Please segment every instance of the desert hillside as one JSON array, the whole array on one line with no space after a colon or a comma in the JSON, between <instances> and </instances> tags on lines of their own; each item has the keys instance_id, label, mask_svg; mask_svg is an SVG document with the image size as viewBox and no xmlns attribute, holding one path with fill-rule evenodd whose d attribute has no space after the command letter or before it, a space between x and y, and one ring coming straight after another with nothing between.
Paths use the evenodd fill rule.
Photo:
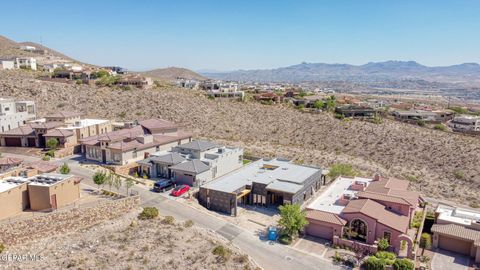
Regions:
<instances>
[{"instance_id":1,"label":"desert hillside","mask_svg":"<svg viewBox=\"0 0 480 270\"><path fill-rule=\"evenodd\" d=\"M170 68L165 68L155 69L150 71L142 72L140 73L146 76L151 77L154 79L167 81L171 81L176 79L177 78L191 79L200 80L205 80L206 78L195 72L191 70L183 68L173 67L168 67Z\"/></svg>"},{"instance_id":2,"label":"desert hillside","mask_svg":"<svg viewBox=\"0 0 480 270\"><path fill-rule=\"evenodd\" d=\"M475 201L479 204L480 180L480 139L428 129L386 120L380 124L356 121L344 121L335 119L330 115L322 113L316 114L303 113L286 106L272 106L255 103L223 102L208 99L200 92L166 88L158 88L147 90L120 90L108 88L100 88L84 85L71 85L38 81L34 77L34 73L23 71L0 72L0 96L10 96L26 99L32 99L37 102L39 115L44 115L60 109L81 111L92 117L135 119L157 117L175 121L193 132L198 136L218 140L228 144L242 146L257 155L273 155L296 159L300 162L326 167L338 162L350 163L368 175L378 170L387 175L409 179L416 189L431 197L445 198L469 204Z\"/></svg>"}]
</instances>

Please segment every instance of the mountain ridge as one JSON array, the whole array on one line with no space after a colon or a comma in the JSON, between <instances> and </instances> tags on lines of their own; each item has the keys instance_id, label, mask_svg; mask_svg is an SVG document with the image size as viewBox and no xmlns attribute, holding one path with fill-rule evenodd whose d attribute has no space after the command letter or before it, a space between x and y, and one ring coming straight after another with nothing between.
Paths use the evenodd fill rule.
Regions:
<instances>
[{"instance_id":1,"label":"mountain ridge","mask_svg":"<svg viewBox=\"0 0 480 270\"><path fill-rule=\"evenodd\" d=\"M468 79L474 79L480 81L480 65L477 63L463 63L455 65L445 66L428 66L420 64L415 61L407 61L390 60L381 62L371 62L361 65L357 65L337 63L332 64L324 63L310 63L304 62L290 66L270 69L237 70L229 72L209 73L201 73L201 75L217 79L241 81L270 82L276 81L283 82L320 81L330 80L361 81L393 80L414 79L421 79L429 81L440 81L445 82L451 80L460 81Z\"/></svg>"}]
</instances>

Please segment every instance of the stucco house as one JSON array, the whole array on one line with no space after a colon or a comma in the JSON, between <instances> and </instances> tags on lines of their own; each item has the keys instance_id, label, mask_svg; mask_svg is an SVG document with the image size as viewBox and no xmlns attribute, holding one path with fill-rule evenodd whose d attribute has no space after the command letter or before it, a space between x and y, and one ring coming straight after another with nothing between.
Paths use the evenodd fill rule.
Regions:
<instances>
[{"instance_id":1,"label":"stucco house","mask_svg":"<svg viewBox=\"0 0 480 270\"><path fill-rule=\"evenodd\" d=\"M82 146L82 152L87 160L99 162L105 164L120 165L124 165L138 161L146 158L152 153L167 150L177 145L191 141L191 133L178 129L177 125L169 121L158 119L149 119L134 123L123 129L85 138L79 140Z\"/></svg>"},{"instance_id":2,"label":"stucco house","mask_svg":"<svg viewBox=\"0 0 480 270\"><path fill-rule=\"evenodd\" d=\"M476 211L472 209L462 208L441 204L437 206L435 213L435 223L432 227L431 231L433 232L433 247L451 251L472 257L476 263L480 263L480 211Z\"/></svg>"},{"instance_id":3,"label":"stucco house","mask_svg":"<svg viewBox=\"0 0 480 270\"><path fill-rule=\"evenodd\" d=\"M79 140L88 137L94 136L112 131L112 124L110 120L96 119L81 119L82 114L77 112L67 111L60 111L53 114L45 116L44 118L33 120L20 127L4 132L0 133L0 146L35 147L45 148L48 140L52 138L58 140L58 148L71 148L73 152L80 152Z\"/></svg>"},{"instance_id":4,"label":"stucco house","mask_svg":"<svg viewBox=\"0 0 480 270\"><path fill-rule=\"evenodd\" d=\"M208 209L226 213L233 216L237 215L238 206L245 205L252 205L268 207L286 204L302 204L314 195L320 188L324 184L325 176L320 168L309 166L299 165L287 160L278 158L276 159L260 159L205 184L200 187L198 197L199 203Z\"/></svg>"},{"instance_id":5,"label":"stucco house","mask_svg":"<svg viewBox=\"0 0 480 270\"><path fill-rule=\"evenodd\" d=\"M221 146L211 142L202 140L197 140L173 147L170 151L163 151L152 154L146 159L137 162L140 166L141 174L147 174L152 179L171 179L177 184L186 184L192 186L199 186L215 178L226 174L243 166L243 149L233 147Z\"/></svg>"},{"instance_id":6,"label":"stucco house","mask_svg":"<svg viewBox=\"0 0 480 270\"><path fill-rule=\"evenodd\" d=\"M384 238L388 240L392 250L398 254L404 253L402 256L413 257L412 249L416 230L410 228L410 222L419 204L420 196L417 192L408 191L409 181L390 178L384 178L377 174L372 179L357 177L353 178L339 177L318 197L308 206L306 212L309 223L305 230L307 234L329 240L335 244L351 246L358 244L373 252L377 250L376 243L379 239Z\"/></svg>"}]
</instances>

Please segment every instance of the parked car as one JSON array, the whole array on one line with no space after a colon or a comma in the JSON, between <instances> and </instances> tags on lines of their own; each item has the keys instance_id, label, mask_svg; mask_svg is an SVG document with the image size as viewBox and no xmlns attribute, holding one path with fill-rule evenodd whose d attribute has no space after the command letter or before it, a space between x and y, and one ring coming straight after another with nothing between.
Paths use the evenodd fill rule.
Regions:
<instances>
[{"instance_id":1,"label":"parked car","mask_svg":"<svg viewBox=\"0 0 480 270\"><path fill-rule=\"evenodd\" d=\"M172 180L164 179L166 180L162 180L158 181L154 184L153 191L158 192L164 192L173 188L173 184Z\"/></svg>"},{"instance_id":2,"label":"parked car","mask_svg":"<svg viewBox=\"0 0 480 270\"><path fill-rule=\"evenodd\" d=\"M172 190L171 195L177 197L178 197L187 192L190 188L188 185L180 185L176 187Z\"/></svg>"}]
</instances>

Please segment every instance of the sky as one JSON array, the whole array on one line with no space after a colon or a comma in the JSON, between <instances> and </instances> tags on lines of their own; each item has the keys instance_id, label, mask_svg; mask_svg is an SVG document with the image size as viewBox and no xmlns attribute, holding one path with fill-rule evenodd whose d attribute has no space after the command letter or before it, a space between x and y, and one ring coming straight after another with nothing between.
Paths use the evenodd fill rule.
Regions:
<instances>
[{"instance_id":1,"label":"sky","mask_svg":"<svg viewBox=\"0 0 480 270\"><path fill-rule=\"evenodd\" d=\"M116 65L139 71L174 66L204 71L209 70L223 71L241 69L258 69L282 67L307 62L362 64L369 62L392 60L413 60L428 66L438 66L480 61L480 1L474 0L376 0L310 0L235 0L159 1L135 0L112 1L108 0L96 1L34 1L2 0L0 7L3 11L0 17L0 34L16 41L33 41L59 51L80 61L98 65Z\"/></svg>"}]
</instances>

